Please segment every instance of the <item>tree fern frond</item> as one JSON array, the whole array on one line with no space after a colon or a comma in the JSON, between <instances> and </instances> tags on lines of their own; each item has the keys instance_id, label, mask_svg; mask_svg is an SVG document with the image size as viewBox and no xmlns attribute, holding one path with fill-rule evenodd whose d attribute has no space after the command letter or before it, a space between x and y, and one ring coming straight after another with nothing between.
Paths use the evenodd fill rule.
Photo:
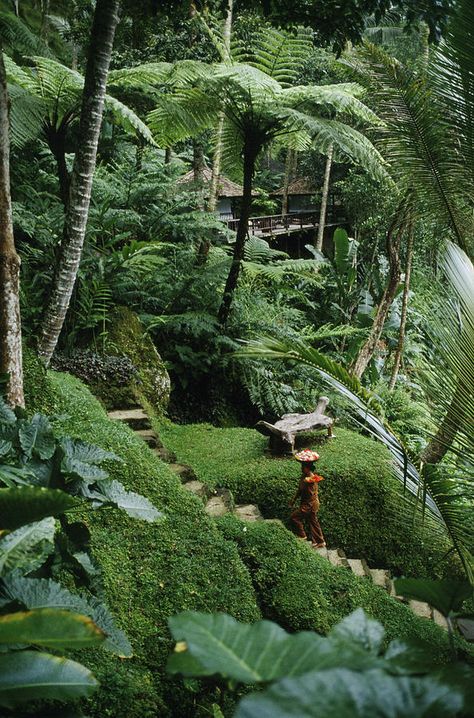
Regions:
<instances>
[{"instance_id":1,"label":"tree fern frond","mask_svg":"<svg viewBox=\"0 0 474 718\"><path fill-rule=\"evenodd\" d=\"M110 71L107 80L107 87L119 88L156 87L168 82L171 73L173 69L173 64L165 62L156 62L152 63L147 63L132 67L119 69Z\"/></svg>"},{"instance_id":2,"label":"tree fern frond","mask_svg":"<svg viewBox=\"0 0 474 718\"><path fill-rule=\"evenodd\" d=\"M360 132L344 123L337 120L321 118L291 109L281 112L281 116L286 115L287 120L286 131L289 133L305 131L310 139L314 147L324 154L328 152L331 146L334 148L334 161L347 161L359 164L374 177L386 181L388 177L385 163L381 155L367 138Z\"/></svg>"},{"instance_id":3,"label":"tree fern frond","mask_svg":"<svg viewBox=\"0 0 474 718\"><path fill-rule=\"evenodd\" d=\"M52 53L46 43L33 32L29 28L22 19L11 12L5 11L0 11L0 36L2 40L2 45L10 49L23 55L34 53L41 53L48 57L52 57Z\"/></svg>"},{"instance_id":4,"label":"tree fern frond","mask_svg":"<svg viewBox=\"0 0 474 718\"><path fill-rule=\"evenodd\" d=\"M9 85L10 111L9 117L10 121L11 142L14 147L19 148L23 147L26 143L37 138L43 127L48 108L47 104L40 98L33 96L26 90L19 86Z\"/></svg>"},{"instance_id":5,"label":"tree fern frond","mask_svg":"<svg viewBox=\"0 0 474 718\"><path fill-rule=\"evenodd\" d=\"M328 113L328 116L344 114L351 118L375 125L383 124L377 115L358 98L365 92L362 87L356 83L342 83L334 85L308 86L296 86L284 90L284 100L289 106L312 113L320 114L321 110Z\"/></svg>"},{"instance_id":6,"label":"tree fern frond","mask_svg":"<svg viewBox=\"0 0 474 718\"><path fill-rule=\"evenodd\" d=\"M105 108L112 114L115 124L120 126L128 133L136 135L141 135L149 144L155 144L150 128L140 119L136 113L127 106L111 95L107 94L105 97Z\"/></svg>"},{"instance_id":7,"label":"tree fern frond","mask_svg":"<svg viewBox=\"0 0 474 718\"><path fill-rule=\"evenodd\" d=\"M274 79L283 87L292 85L297 79L313 48L313 32L308 28L299 27L295 35L273 28L267 28L255 36L252 43L252 49L235 47L232 52L236 60L241 64L251 65Z\"/></svg>"},{"instance_id":8,"label":"tree fern frond","mask_svg":"<svg viewBox=\"0 0 474 718\"><path fill-rule=\"evenodd\" d=\"M246 261L256 263L268 262L270 260L283 257L287 258L288 256L286 252L272 249L267 241L262 238L252 236L246 241L244 251L244 257Z\"/></svg>"}]
</instances>

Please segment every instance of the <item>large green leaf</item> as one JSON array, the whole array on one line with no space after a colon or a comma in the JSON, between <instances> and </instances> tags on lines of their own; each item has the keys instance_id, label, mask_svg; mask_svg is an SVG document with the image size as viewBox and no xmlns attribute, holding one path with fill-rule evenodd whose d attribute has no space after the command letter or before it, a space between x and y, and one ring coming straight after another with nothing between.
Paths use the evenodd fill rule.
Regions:
<instances>
[{"instance_id":1,"label":"large green leaf","mask_svg":"<svg viewBox=\"0 0 474 718\"><path fill-rule=\"evenodd\" d=\"M56 516L80 505L80 501L62 491L55 489L48 489L41 487L24 486L12 488L0 489L0 529L15 529L23 525L38 521L49 516Z\"/></svg>"},{"instance_id":2,"label":"large green leaf","mask_svg":"<svg viewBox=\"0 0 474 718\"><path fill-rule=\"evenodd\" d=\"M102 642L106 636L89 617L63 610L45 608L24 612L17 612L0 616L0 643L7 644L18 644L35 645L50 648L81 648Z\"/></svg>"},{"instance_id":3,"label":"large green leaf","mask_svg":"<svg viewBox=\"0 0 474 718\"><path fill-rule=\"evenodd\" d=\"M17 652L0 655L0 705L11 708L20 703L41 699L48 699L64 701L89 696L98 687L98 683L90 671L80 664L70 660L34 651L19 651Z\"/></svg>"},{"instance_id":4,"label":"large green leaf","mask_svg":"<svg viewBox=\"0 0 474 718\"><path fill-rule=\"evenodd\" d=\"M394 677L376 669L361 673L340 669L324 671L314 671L298 677L284 679L276 683L263 693L255 693L243 699L236 712L235 718L447 718L458 715L463 705L463 698L461 693L430 678Z\"/></svg>"},{"instance_id":5,"label":"large green leaf","mask_svg":"<svg viewBox=\"0 0 474 718\"><path fill-rule=\"evenodd\" d=\"M89 599L80 595L74 594L56 582L50 579L40 579L24 577L14 573L4 578L0 585L0 607L16 602L28 609L49 608L68 610L88 616L105 634L104 648L122 657L130 657L132 653L131 645L126 636L114 623L114 619L107 607L97 599L93 597Z\"/></svg>"},{"instance_id":6,"label":"large green leaf","mask_svg":"<svg viewBox=\"0 0 474 718\"><path fill-rule=\"evenodd\" d=\"M63 458L61 462L61 470L66 476L81 479L89 484L108 478L108 473L96 465L105 460L121 460L118 456L99 447L82 441L73 439L69 437L65 437L60 440L60 445L63 452Z\"/></svg>"},{"instance_id":7,"label":"large green leaf","mask_svg":"<svg viewBox=\"0 0 474 718\"><path fill-rule=\"evenodd\" d=\"M49 459L53 456L56 446L56 440L53 434L51 425L47 417L41 414L35 414L29 422L23 422L19 429L19 438L21 446L26 456L30 458L34 455L43 460Z\"/></svg>"},{"instance_id":8,"label":"large green leaf","mask_svg":"<svg viewBox=\"0 0 474 718\"><path fill-rule=\"evenodd\" d=\"M153 522L163 516L148 499L141 495L133 492L126 491L120 482L114 480L112 481L101 481L98 490L91 492L87 492L86 495L95 500L105 504L109 503L122 509L129 515L149 522Z\"/></svg>"},{"instance_id":9,"label":"large green leaf","mask_svg":"<svg viewBox=\"0 0 474 718\"><path fill-rule=\"evenodd\" d=\"M175 651L170 657L167 669L173 673L181 673L185 675L202 676L218 674L236 681L250 684L267 682L286 676L300 675L314 669L315 664L323 668L345 665L360 671L377 665L377 659L361 649L357 643L341 643L323 638L312 632L303 632L293 635L287 633L276 624L266 621L261 621L251 625L240 623L227 614L208 614L192 612L185 612L169 619L170 630L177 643Z\"/></svg>"},{"instance_id":10,"label":"large green leaf","mask_svg":"<svg viewBox=\"0 0 474 718\"><path fill-rule=\"evenodd\" d=\"M344 644L348 642L358 645L363 649L374 655L378 655L382 647L385 631L382 625L378 622L367 617L363 609L359 608L336 625L332 630L330 634L331 639Z\"/></svg>"},{"instance_id":11,"label":"large green leaf","mask_svg":"<svg viewBox=\"0 0 474 718\"><path fill-rule=\"evenodd\" d=\"M0 424L15 424L16 420L15 414L12 409L8 406L2 397L0 395Z\"/></svg>"},{"instance_id":12,"label":"large green leaf","mask_svg":"<svg viewBox=\"0 0 474 718\"><path fill-rule=\"evenodd\" d=\"M51 517L23 526L0 538L0 575L4 575L14 570L18 570L24 573L28 573L40 567L54 548L55 520Z\"/></svg>"},{"instance_id":13,"label":"large green leaf","mask_svg":"<svg viewBox=\"0 0 474 718\"><path fill-rule=\"evenodd\" d=\"M418 579L406 578L401 579L396 579L394 583L397 594L409 598L425 602L437 609L445 616L449 615L460 610L464 601L473 596L473 586L467 581Z\"/></svg>"}]
</instances>

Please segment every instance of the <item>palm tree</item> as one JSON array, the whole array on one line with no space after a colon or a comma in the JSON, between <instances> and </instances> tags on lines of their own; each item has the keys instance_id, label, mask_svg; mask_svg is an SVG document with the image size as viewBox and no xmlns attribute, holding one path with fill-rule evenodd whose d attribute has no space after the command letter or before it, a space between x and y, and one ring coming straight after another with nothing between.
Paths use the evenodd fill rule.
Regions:
<instances>
[{"instance_id":1,"label":"palm tree","mask_svg":"<svg viewBox=\"0 0 474 718\"><path fill-rule=\"evenodd\" d=\"M88 215L93 176L104 107L106 85L115 31L118 20L118 10L119 0L97 0L94 14L81 108L78 144L73 166L60 255L38 345L38 352L44 363L48 365L57 343L64 321L77 275L81 257Z\"/></svg>"},{"instance_id":2,"label":"palm tree","mask_svg":"<svg viewBox=\"0 0 474 718\"><path fill-rule=\"evenodd\" d=\"M168 95L163 94L156 109L148 115L148 122L158 142L166 146L214 127L221 112L225 117L223 132L222 162L235 173L239 168L243 177L243 197L232 262L219 311L219 320L222 325L226 323L240 272L251 207L253 177L257 160L264 147L275 141L301 151L314 145L325 154L333 145L335 159L361 162L375 173L383 173L380 157L370 142L358 131L347 124L348 119L376 123L378 118L359 99L360 87L353 83L322 86L292 86L312 47L311 33L300 29L294 37L275 30L268 30L256 37L253 52L234 52L234 62L207 66L195 64L196 72L194 79Z\"/></svg>"},{"instance_id":3,"label":"palm tree","mask_svg":"<svg viewBox=\"0 0 474 718\"><path fill-rule=\"evenodd\" d=\"M10 189L10 167L9 160L10 154L9 131L8 98L6 75L2 52L2 44L0 38L0 374L8 373L7 400L13 406L24 406L22 364L21 326L19 300L19 288L20 260L15 250Z\"/></svg>"},{"instance_id":4,"label":"palm tree","mask_svg":"<svg viewBox=\"0 0 474 718\"><path fill-rule=\"evenodd\" d=\"M84 78L80 73L65 66L53 59L37 56L31 58L32 66L19 66L6 56L5 60L12 101L11 112L12 144L18 147L39 136L44 138L56 160L61 198L65 207L68 201L70 177L66 162L66 148L71 126L78 121L81 109L81 100L84 84ZM153 142L149 128L133 111L111 94L106 94L104 99L105 109L115 124L120 126L127 132L139 136L149 143Z\"/></svg>"}]
</instances>

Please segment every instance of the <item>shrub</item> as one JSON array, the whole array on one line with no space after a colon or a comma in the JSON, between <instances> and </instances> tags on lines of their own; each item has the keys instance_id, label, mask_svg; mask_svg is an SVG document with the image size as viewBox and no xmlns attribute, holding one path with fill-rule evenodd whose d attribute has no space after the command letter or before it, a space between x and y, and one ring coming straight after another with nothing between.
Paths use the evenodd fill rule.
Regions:
<instances>
[{"instance_id":1,"label":"shrub","mask_svg":"<svg viewBox=\"0 0 474 718\"><path fill-rule=\"evenodd\" d=\"M397 575L401 574L419 576L436 575L452 568L440 563L448 547L439 536L411 522L408 508L404 506L400 485L391 473L389 454L382 445L355 432L338 427L334 441L307 439L322 455L316 470L326 478L320 485L321 508L320 513L321 524L329 545L342 548L352 557L365 557L371 564L390 569ZM200 480L212 487L223 486L232 490L238 502L257 503L266 517L287 520L289 515L288 502L295 492L300 468L292 458L275 458L266 453L267 439L254 430L237 428L222 429L206 425L177 426L162 421L160 431L166 445L176 453L179 459L193 465Z\"/></svg>"}]
</instances>

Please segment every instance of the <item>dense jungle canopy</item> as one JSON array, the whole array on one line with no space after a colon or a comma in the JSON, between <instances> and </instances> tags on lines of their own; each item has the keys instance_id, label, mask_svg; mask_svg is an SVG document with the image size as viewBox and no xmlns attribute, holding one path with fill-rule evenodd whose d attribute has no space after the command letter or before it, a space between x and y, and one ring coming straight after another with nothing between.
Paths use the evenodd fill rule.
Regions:
<instances>
[{"instance_id":1,"label":"dense jungle canopy","mask_svg":"<svg viewBox=\"0 0 474 718\"><path fill-rule=\"evenodd\" d=\"M474 6L471 0L169 0L0 0L0 716L152 718L159 716L232 718L437 718L474 716L474 197Z\"/></svg>"}]
</instances>

